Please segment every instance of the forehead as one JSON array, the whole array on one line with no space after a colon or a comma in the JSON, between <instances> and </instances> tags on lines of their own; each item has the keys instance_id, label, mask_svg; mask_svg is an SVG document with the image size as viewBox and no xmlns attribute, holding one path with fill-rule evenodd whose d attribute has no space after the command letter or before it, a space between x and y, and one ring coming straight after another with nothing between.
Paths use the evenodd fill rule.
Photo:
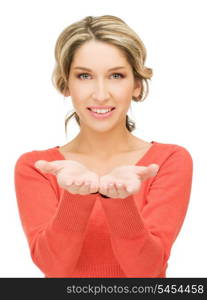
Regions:
<instances>
[{"instance_id":1,"label":"forehead","mask_svg":"<svg viewBox=\"0 0 207 300\"><path fill-rule=\"evenodd\" d=\"M124 53L117 47L113 45L104 42L98 41L91 41L84 43L81 47L76 50L71 67L82 66L90 68L96 68L100 67L101 68L108 69L114 66L115 65L121 65L127 67L125 68L129 68L130 66L128 62Z\"/></svg>"}]
</instances>

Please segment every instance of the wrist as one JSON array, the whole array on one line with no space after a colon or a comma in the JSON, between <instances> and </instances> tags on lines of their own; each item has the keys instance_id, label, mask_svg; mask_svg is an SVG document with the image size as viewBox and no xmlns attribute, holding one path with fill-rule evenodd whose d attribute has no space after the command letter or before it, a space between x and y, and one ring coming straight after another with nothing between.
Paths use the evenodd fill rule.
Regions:
<instances>
[{"instance_id":1,"label":"wrist","mask_svg":"<svg viewBox=\"0 0 207 300\"><path fill-rule=\"evenodd\" d=\"M111 198L107 196L98 192L94 192L96 193L90 193L93 194L100 194L100 196L102 196L104 198Z\"/></svg>"}]
</instances>

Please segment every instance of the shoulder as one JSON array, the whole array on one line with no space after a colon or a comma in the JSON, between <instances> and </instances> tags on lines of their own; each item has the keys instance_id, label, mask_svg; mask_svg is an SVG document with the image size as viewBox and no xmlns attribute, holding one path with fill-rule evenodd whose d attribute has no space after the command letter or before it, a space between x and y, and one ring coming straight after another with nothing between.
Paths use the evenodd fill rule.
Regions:
<instances>
[{"instance_id":1,"label":"shoulder","mask_svg":"<svg viewBox=\"0 0 207 300\"><path fill-rule=\"evenodd\" d=\"M192 157L190 152L185 146L171 143L165 143L155 142L155 155L163 162L169 159L172 161L177 160L183 160L188 161L192 163L193 161Z\"/></svg>"},{"instance_id":2,"label":"shoulder","mask_svg":"<svg viewBox=\"0 0 207 300\"><path fill-rule=\"evenodd\" d=\"M48 160L56 159L56 154L57 152L55 150L56 147L51 148L38 150L36 150L28 151L23 153L17 158L17 162L24 161L24 162L28 161L32 161L38 159L44 159L50 161Z\"/></svg>"},{"instance_id":3,"label":"shoulder","mask_svg":"<svg viewBox=\"0 0 207 300\"><path fill-rule=\"evenodd\" d=\"M34 167L34 163L38 160L44 160L51 161L56 159L55 156L54 149L56 147L51 148L43 150L36 150L28 151L23 153L18 157L17 158L15 164L15 171L17 171L25 167L34 169L33 168L37 169Z\"/></svg>"},{"instance_id":4,"label":"shoulder","mask_svg":"<svg viewBox=\"0 0 207 300\"><path fill-rule=\"evenodd\" d=\"M22 169L22 167L30 166L34 165L33 164L36 160L36 151L34 150L29 152L29 151L22 154L17 158L15 165L15 170L16 172Z\"/></svg>"},{"instance_id":5,"label":"shoulder","mask_svg":"<svg viewBox=\"0 0 207 300\"><path fill-rule=\"evenodd\" d=\"M167 176L175 174L175 175L178 180L182 180L182 178L187 177L191 178L192 177L193 169L193 159L190 152L185 146L176 144L162 143L156 143L156 151L154 148L154 156L153 163L157 163L160 167L157 175L160 176Z\"/></svg>"}]
</instances>

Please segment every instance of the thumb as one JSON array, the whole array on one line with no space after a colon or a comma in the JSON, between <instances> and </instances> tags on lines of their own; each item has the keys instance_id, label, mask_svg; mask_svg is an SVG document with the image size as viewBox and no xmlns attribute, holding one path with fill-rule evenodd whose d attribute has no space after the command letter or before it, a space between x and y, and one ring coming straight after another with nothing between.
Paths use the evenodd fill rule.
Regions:
<instances>
[{"instance_id":1,"label":"thumb","mask_svg":"<svg viewBox=\"0 0 207 300\"><path fill-rule=\"evenodd\" d=\"M149 173L150 171L150 177L155 176L157 173L159 169L159 165L155 164L150 164L148 167L148 171L150 169Z\"/></svg>"},{"instance_id":2,"label":"thumb","mask_svg":"<svg viewBox=\"0 0 207 300\"><path fill-rule=\"evenodd\" d=\"M53 164L51 163L53 162L49 162L45 160L39 160L35 162L34 166L41 171L47 173L51 173L55 175L59 168Z\"/></svg>"},{"instance_id":3,"label":"thumb","mask_svg":"<svg viewBox=\"0 0 207 300\"><path fill-rule=\"evenodd\" d=\"M144 173L144 180L154 176L156 175L159 169L159 165L155 164L150 164L146 169L146 173Z\"/></svg>"},{"instance_id":4,"label":"thumb","mask_svg":"<svg viewBox=\"0 0 207 300\"><path fill-rule=\"evenodd\" d=\"M145 180L156 175L159 169L159 165L155 164L150 164L149 166L145 167L138 167L137 170L137 175L142 179L140 180Z\"/></svg>"}]
</instances>

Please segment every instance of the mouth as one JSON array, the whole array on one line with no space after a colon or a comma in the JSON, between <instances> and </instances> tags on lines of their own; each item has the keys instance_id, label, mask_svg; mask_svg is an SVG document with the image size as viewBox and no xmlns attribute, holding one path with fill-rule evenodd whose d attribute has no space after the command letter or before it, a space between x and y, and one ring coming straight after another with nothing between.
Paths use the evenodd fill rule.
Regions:
<instances>
[{"instance_id":1,"label":"mouth","mask_svg":"<svg viewBox=\"0 0 207 300\"><path fill-rule=\"evenodd\" d=\"M113 108L110 108L109 112L115 109L115 107L111 107ZM87 109L91 111L96 112L91 109L91 108L87 107ZM100 111L99 114L102 114ZM97 111L96 113L98 113Z\"/></svg>"},{"instance_id":2,"label":"mouth","mask_svg":"<svg viewBox=\"0 0 207 300\"><path fill-rule=\"evenodd\" d=\"M87 108L91 116L95 117L97 119L103 119L107 118L112 115L114 110L115 110L115 107L114 107L109 110L111 111L105 112L106 113L92 111L92 109L88 108Z\"/></svg>"}]
</instances>

